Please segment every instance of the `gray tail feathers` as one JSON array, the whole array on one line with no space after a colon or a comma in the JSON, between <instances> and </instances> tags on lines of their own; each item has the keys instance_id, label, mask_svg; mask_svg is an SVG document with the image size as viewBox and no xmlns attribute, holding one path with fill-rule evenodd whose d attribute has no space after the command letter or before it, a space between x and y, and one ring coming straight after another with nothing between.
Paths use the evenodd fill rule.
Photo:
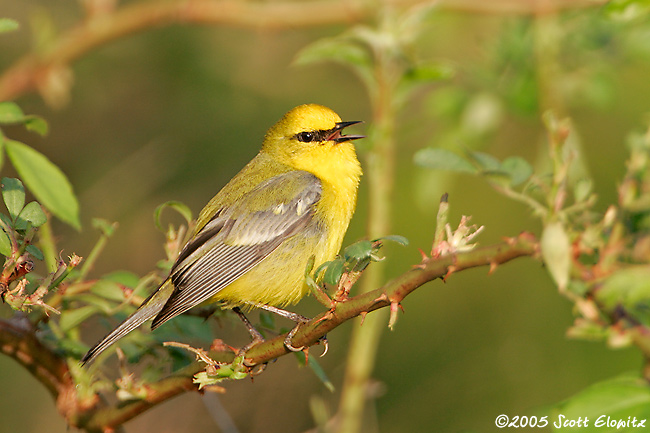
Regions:
<instances>
[{"instance_id":1,"label":"gray tail feathers","mask_svg":"<svg viewBox=\"0 0 650 433\"><path fill-rule=\"evenodd\" d=\"M100 354L119 339L126 335L138 327L146 321L154 318L163 308L174 286L170 284L170 280L166 280L163 284L146 299L138 309L85 354L81 361L82 365L94 360Z\"/></svg>"},{"instance_id":2,"label":"gray tail feathers","mask_svg":"<svg viewBox=\"0 0 650 433\"><path fill-rule=\"evenodd\" d=\"M122 323L88 351L81 360L82 364L85 364L92 361L100 354L119 339L138 327L144 322L156 316L157 312L155 309L150 309L150 308L145 307L138 310L124 321Z\"/></svg>"}]
</instances>

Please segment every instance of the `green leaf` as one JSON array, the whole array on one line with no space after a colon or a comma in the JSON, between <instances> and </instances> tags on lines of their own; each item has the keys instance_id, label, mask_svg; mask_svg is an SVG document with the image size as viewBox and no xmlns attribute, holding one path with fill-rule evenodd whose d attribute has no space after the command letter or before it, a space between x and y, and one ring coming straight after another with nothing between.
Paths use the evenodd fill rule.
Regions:
<instances>
[{"instance_id":1,"label":"green leaf","mask_svg":"<svg viewBox=\"0 0 650 433\"><path fill-rule=\"evenodd\" d=\"M318 362L314 356L309 356L307 363L310 368L327 389L331 392L335 391L334 385L327 375L325 371ZM304 354L303 351L299 353Z\"/></svg>"},{"instance_id":2,"label":"green leaf","mask_svg":"<svg viewBox=\"0 0 650 433\"><path fill-rule=\"evenodd\" d=\"M44 255L40 249L34 245L31 244L26 247L26 251L29 252L35 259L43 261L44 259Z\"/></svg>"},{"instance_id":3,"label":"green leaf","mask_svg":"<svg viewBox=\"0 0 650 433\"><path fill-rule=\"evenodd\" d=\"M118 270L105 275L101 279L115 282L129 288L134 288L140 283L140 279L137 274L127 271L122 270Z\"/></svg>"},{"instance_id":4,"label":"green leaf","mask_svg":"<svg viewBox=\"0 0 650 433\"><path fill-rule=\"evenodd\" d=\"M60 317L59 324L62 332L66 333L76 327L81 323L93 315L97 311L96 307L92 305L88 305L72 310L66 310L62 312Z\"/></svg>"},{"instance_id":5,"label":"green leaf","mask_svg":"<svg viewBox=\"0 0 650 433\"><path fill-rule=\"evenodd\" d=\"M373 60L372 56L369 50L353 38L345 36L321 39L309 45L300 51L296 56L292 64L300 66L329 61L336 62L349 67L358 75L367 86L371 86L375 81L372 70Z\"/></svg>"},{"instance_id":6,"label":"green leaf","mask_svg":"<svg viewBox=\"0 0 650 433\"><path fill-rule=\"evenodd\" d=\"M635 319L647 325L650 324L650 268L646 265L633 265L617 271L603 282L602 286L596 294L598 301L612 309L618 306L623 306L630 315Z\"/></svg>"},{"instance_id":7,"label":"green leaf","mask_svg":"<svg viewBox=\"0 0 650 433\"><path fill-rule=\"evenodd\" d=\"M455 153L445 149L435 148L424 148L415 153L414 160L415 164L419 165L426 168L476 174L477 170L471 163L462 157Z\"/></svg>"},{"instance_id":8,"label":"green leaf","mask_svg":"<svg viewBox=\"0 0 650 433\"><path fill-rule=\"evenodd\" d=\"M126 298L124 292L119 284L115 282L102 279L98 281L92 286L91 291L92 293L107 299L119 302L124 302Z\"/></svg>"},{"instance_id":9,"label":"green leaf","mask_svg":"<svg viewBox=\"0 0 650 433\"><path fill-rule=\"evenodd\" d=\"M49 126L46 120L39 116L35 116L25 116L25 125L26 129L30 131L35 132L40 135L43 136L47 135L49 131Z\"/></svg>"},{"instance_id":10,"label":"green leaf","mask_svg":"<svg viewBox=\"0 0 650 433\"><path fill-rule=\"evenodd\" d=\"M569 279L569 275L571 263L571 249L570 240L561 222L557 221L548 224L543 230L540 242L542 258L550 274L560 290L566 289Z\"/></svg>"},{"instance_id":11,"label":"green leaf","mask_svg":"<svg viewBox=\"0 0 650 433\"><path fill-rule=\"evenodd\" d=\"M306 358L307 360L307 365L316 376L321 382L330 392L334 392L335 390L334 384L332 382L329 378L325 371L315 357L316 356L309 356L307 359L304 352L295 352L295 356L297 357L298 361L301 365L305 365Z\"/></svg>"},{"instance_id":12,"label":"green leaf","mask_svg":"<svg viewBox=\"0 0 650 433\"><path fill-rule=\"evenodd\" d=\"M552 419L557 420L562 415L568 419L589 418L589 428L560 429L575 432L586 431L593 432L631 432L644 429L634 428L627 428L619 429L606 426L607 419L627 421L629 419L645 420L650 418L650 388L644 379L635 375L626 375L592 385L558 405L553 411Z\"/></svg>"},{"instance_id":13,"label":"green leaf","mask_svg":"<svg viewBox=\"0 0 650 433\"><path fill-rule=\"evenodd\" d=\"M47 222L47 217L43 211L39 203L35 201L32 201L25 206L22 210L18 216L16 226L17 229L27 229L27 222L31 223L32 227L39 227Z\"/></svg>"},{"instance_id":14,"label":"green leaf","mask_svg":"<svg viewBox=\"0 0 650 433\"><path fill-rule=\"evenodd\" d=\"M11 255L11 242L7 234L4 230L0 229L0 254L6 257L12 256Z\"/></svg>"},{"instance_id":15,"label":"green leaf","mask_svg":"<svg viewBox=\"0 0 650 433\"><path fill-rule=\"evenodd\" d=\"M372 241L367 240L363 240L355 243L345 248L343 254L347 261L355 260L357 261L362 260L370 256L374 250Z\"/></svg>"},{"instance_id":16,"label":"green leaf","mask_svg":"<svg viewBox=\"0 0 650 433\"><path fill-rule=\"evenodd\" d=\"M529 179L533 173L533 170L529 163L524 159L520 157L515 156L506 158L501 164L501 170L507 173L511 179L511 186L517 186Z\"/></svg>"},{"instance_id":17,"label":"green leaf","mask_svg":"<svg viewBox=\"0 0 650 433\"><path fill-rule=\"evenodd\" d=\"M342 275L344 268L344 261L341 259L337 259L330 262L326 269L323 277L323 281L327 284L332 285L337 285Z\"/></svg>"},{"instance_id":18,"label":"green leaf","mask_svg":"<svg viewBox=\"0 0 650 433\"><path fill-rule=\"evenodd\" d=\"M390 235L388 236L382 237L377 239L377 240L382 241L390 241L395 242L403 246L408 246L409 242L407 238L403 236L397 235Z\"/></svg>"},{"instance_id":19,"label":"green leaf","mask_svg":"<svg viewBox=\"0 0 650 433\"><path fill-rule=\"evenodd\" d=\"M25 203L25 193L23 185L19 179L3 177L1 188L4 202L9 212L12 221L15 221L23 208Z\"/></svg>"},{"instance_id":20,"label":"green leaf","mask_svg":"<svg viewBox=\"0 0 650 433\"><path fill-rule=\"evenodd\" d=\"M0 18L0 33L6 33L17 30L19 27L19 23L15 20L8 18Z\"/></svg>"},{"instance_id":21,"label":"green leaf","mask_svg":"<svg viewBox=\"0 0 650 433\"><path fill-rule=\"evenodd\" d=\"M293 62L296 65L304 65L327 61L336 61L344 64L368 67L372 64L372 58L369 51L359 44L345 37L340 37L336 38L329 38L321 39L309 45L301 50L296 56Z\"/></svg>"},{"instance_id":22,"label":"green leaf","mask_svg":"<svg viewBox=\"0 0 650 433\"><path fill-rule=\"evenodd\" d=\"M22 110L16 103L8 101L0 102L0 124L10 124L21 123L25 120L25 116Z\"/></svg>"},{"instance_id":23,"label":"green leaf","mask_svg":"<svg viewBox=\"0 0 650 433\"><path fill-rule=\"evenodd\" d=\"M193 218L192 213L188 206L181 202L177 201L170 201L163 203L156 208L154 212L154 222L156 227L161 231L165 231L161 223L160 219L162 212L165 208L170 208L178 212L186 221L188 225L191 223Z\"/></svg>"},{"instance_id":24,"label":"green leaf","mask_svg":"<svg viewBox=\"0 0 650 433\"><path fill-rule=\"evenodd\" d=\"M23 181L40 202L54 215L76 229L80 229L78 202L71 185L64 173L45 156L39 152L20 142L12 140L5 140L7 154Z\"/></svg>"},{"instance_id":25,"label":"green leaf","mask_svg":"<svg viewBox=\"0 0 650 433\"><path fill-rule=\"evenodd\" d=\"M497 171L501 169L501 162L496 158L486 153L475 151L468 152L468 156L477 163L482 170L491 171Z\"/></svg>"}]
</instances>

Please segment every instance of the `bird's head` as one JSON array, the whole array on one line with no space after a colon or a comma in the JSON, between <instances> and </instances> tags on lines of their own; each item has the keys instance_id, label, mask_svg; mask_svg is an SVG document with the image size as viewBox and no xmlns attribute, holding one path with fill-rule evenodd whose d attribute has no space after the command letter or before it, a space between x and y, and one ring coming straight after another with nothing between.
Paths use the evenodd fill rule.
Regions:
<instances>
[{"instance_id":1,"label":"bird's head","mask_svg":"<svg viewBox=\"0 0 650 433\"><path fill-rule=\"evenodd\" d=\"M353 145L349 142L364 137L360 135L343 135L342 132L345 127L361 122L358 121L344 122L335 112L328 108L317 104L305 104L294 108L288 112L272 127L267 132L262 150L273 156L282 162L295 168L313 172L320 171L330 162L353 158L356 162L356 156Z\"/></svg>"}]
</instances>

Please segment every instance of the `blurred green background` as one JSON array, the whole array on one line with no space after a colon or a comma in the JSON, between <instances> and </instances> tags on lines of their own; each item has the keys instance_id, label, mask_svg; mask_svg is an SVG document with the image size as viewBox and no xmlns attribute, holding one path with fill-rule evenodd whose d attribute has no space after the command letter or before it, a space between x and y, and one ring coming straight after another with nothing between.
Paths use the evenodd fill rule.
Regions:
<instances>
[{"instance_id":1,"label":"blurred green background","mask_svg":"<svg viewBox=\"0 0 650 433\"><path fill-rule=\"evenodd\" d=\"M344 24L308 29L254 30L224 26L169 26L126 37L89 53L74 64L74 80L67 105L54 110L33 93L18 99L25 112L39 114L50 121L51 133L44 139L16 130L14 135L47 155L66 172L80 198L83 228L79 233L56 221L54 226L64 253L86 255L99 235L89 225L93 216L119 222L119 228L93 271L98 276L118 268L144 274L163 258L162 235L154 227L152 213L161 202L180 199L196 212L258 151L264 132L286 111L299 103L316 102L332 107L345 120L370 120L368 96L357 77L343 66L329 63L301 67L291 66L296 54L309 43L345 31ZM586 170L593 176L600 211L616 200L616 185L624 170L626 135L646 126L650 94L650 22L642 11L630 17L602 7L575 10L548 17L454 8L452 2L429 15L415 48L421 61L444 61L456 70L454 77L423 88L398 115L398 144L393 233L408 237L411 246L386 248L388 276L399 275L421 259L417 249L430 250L439 196L448 191L454 224L464 214L486 229L478 240L483 246L526 230L538 233L540 226L524 207L497 194L481 179L419 169L411 162L415 151L427 145L479 149L501 158L517 154L532 162L542 161L545 150L541 111L552 106L573 119ZM446 432L493 431L496 415L533 415L598 381L641 367L641 355L634 350L613 350L600 343L568 340L564 333L574 320L570 303L560 296L542 266L533 259L517 259L488 276L487 269L470 270L424 286L406 299L395 330L384 332L376 365L377 392L364 427L369 432ZM349 333L359 322L350 322L329 335L330 351L321 361L338 390L330 394L308 369L300 368L291 356L281 358L254 380L226 383L227 393L217 397L240 431L291 432L313 428L308 402L314 394L323 398L335 412L342 380ZM64 432L68 431L46 391L11 359L0 356L0 432ZM30 26L68 28L80 19L78 2L58 0L5 0L0 15L20 21L21 30L0 37L0 71L29 50L33 40ZM189 393L157 407L125 426L128 432L206 432L218 429L209 414L216 397ZM358 209L345 243L363 238L368 191L362 182ZM320 310L313 298L305 298L295 310L308 315ZM539 40L549 36L554 58L545 60ZM103 331L84 330L94 337ZM362 134L367 124L353 131Z\"/></svg>"}]
</instances>

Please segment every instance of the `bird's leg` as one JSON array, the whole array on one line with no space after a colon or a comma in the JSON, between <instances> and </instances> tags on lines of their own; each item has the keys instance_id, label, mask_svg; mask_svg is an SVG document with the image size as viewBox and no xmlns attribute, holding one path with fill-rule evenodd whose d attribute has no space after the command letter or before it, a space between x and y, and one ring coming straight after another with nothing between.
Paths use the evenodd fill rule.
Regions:
<instances>
[{"instance_id":1,"label":"bird's leg","mask_svg":"<svg viewBox=\"0 0 650 433\"><path fill-rule=\"evenodd\" d=\"M239 350L238 354L243 354L247 351L252 347L257 344L265 341L263 336L252 324L244 314L239 307L235 307L231 309L242 321L250 334L252 338L251 342L244 346Z\"/></svg>"},{"instance_id":2,"label":"bird's leg","mask_svg":"<svg viewBox=\"0 0 650 433\"><path fill-rule=\"evenodd\" d=\"M296 326L288 333L284 340L284 346L289 350L294 352L298 352L303 350L305 346L297 347L293 346L291 341L299 329L300 325L305 324L311 320L299 314L265 304L252 304L254 306L279 315L280 316L296 322Z\"/></svg>"}]
</instances>

